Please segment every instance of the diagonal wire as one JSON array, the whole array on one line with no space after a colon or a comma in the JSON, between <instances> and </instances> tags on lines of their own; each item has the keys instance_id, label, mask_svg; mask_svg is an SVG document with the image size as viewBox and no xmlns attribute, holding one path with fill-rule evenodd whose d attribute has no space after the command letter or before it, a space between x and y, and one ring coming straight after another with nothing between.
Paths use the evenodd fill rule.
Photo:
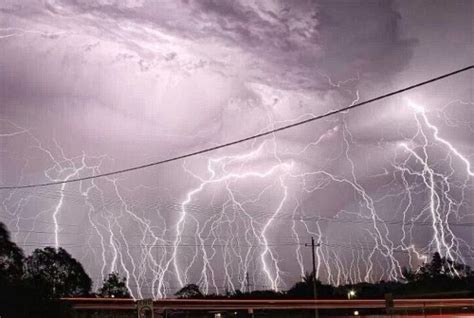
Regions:
<instances>
[{"instance_id":1,"label":"diagonal wire","mask_svg":"<svg viewBox=\"0 0 474 318\"><path fill-rule=\"evenodd\" d=\"M69 183L73 183L93 179L130 172L143 169L195 156L231 146L273 134L299 126L343 112L364 106L371 103L426 85L470 70L474 68L474 64L460 69L435 77L401 89L384 94L368 100L319 115L314 117L260 133L226 143L177 156L141 165L123 169L95 175L60 181L32 184L20 185L12 186L14 185L1 186L0 190L7 190L31 188L44 187Z\"/></svg>"}]
</instances>

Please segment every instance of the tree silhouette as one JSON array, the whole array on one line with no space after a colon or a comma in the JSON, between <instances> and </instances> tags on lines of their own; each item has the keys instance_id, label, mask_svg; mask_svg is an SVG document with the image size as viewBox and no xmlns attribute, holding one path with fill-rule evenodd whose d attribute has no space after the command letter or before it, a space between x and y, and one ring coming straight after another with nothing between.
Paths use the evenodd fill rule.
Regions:
<instances>
[{"instance_id":1,"label":"tree silhouette","mask_svg":"<svg viewBox=\"0 0 474 318\"><path fill-rule=\"evenodd\" d=\"M433 255L431 262L428 267L432 277L435 277L440 275L444 273L445 263L446 265L446 259L441 257L442 256L438 253L440 252L435 252Z\"/></svg>"},{"instance_id":2,"label":"tree silhouette","mask_svg":"<svg viewBox=\"0 0 474 318\"><path fill-rule=\"evenodd\" d=\"M189 284L183 287L177 292L174 294L179 298L201 298L203 297L203 293L201 292L199 287L195 284Z\"/></svg>"},{"instance_id":3,"label":"tree silhouette","mask_svg":"<svg viewBox=\"0 0 474 318\"><path fill-rule=\"evenodd\" d=\"M312 271L311 273L307 273L302 277L302 281L296 283L287 291L287 295L293 298L314 298L313 291L313 285L314 277ZM318 298L326 298L331 297L334 293L333 289L330 285L326 285L322 284L319 280L316 280Z\"/></svg>"},{"instance_id":4,"label":"tree silhouette","mask_svg":"<svg viewBox=\"0 0 474 318\"><path fill-rule=\"evenodd\" d=\"M417 275L417 279L427 279L439 277L440 275L444 274L444 270L446 259L441 257L441 255L437 252L435 252L430 263L427 263L421 266L418 271Z\"/></svg>"},{"instance_id":5,"label":"tree silhouette","mask_svg":"<svg viewBox=\"0 0 474 318\"><path fill-rule=\"evenodd\" d=\"M420 266L417 270L413 270L405 268L402 271L403 279L406 283L403 287L398 289L400 294L420 295L424 297L442 297L448 295L460 296L474 293L474 274L469 266L457 262L443 257L436 251L430 261Z\"/></svg>"},{"instance_id":6,"label":"tree silhouette","mask_svg":"<svg viewBox=\"0 0 474 318\"><path fill-rule=\"evenodd\" d=\"M45 247L47 248L34 250L31 256L26 258L26 277L35 284L44 288L50 291L52 297L56 298L78 296L84 296L90 293L92 282L80 263L69 254L68 252L61 248L56 249L51 247Z\"/></svg>"},{"instance_id":7,"label":"tree silhouette","mask_svg":"<svg viewBox=\"0 0 474 318\"><path fill-rule=\"evenodd\" d=\"M32 281L24 278L24 258L22 250L14 243L10 240L10 236L4 224L0 222L0 316L3 318L40 318L44 317L55 318L62 318L71 317L71 312L69 306L51 297L50 290L41 285L36 284Z\"/></svg>"},{"instance_id":8,"label":"tree silhouette","mask_svg":"<svg viewBox=\"0 0 474 318\"><path fill-rule=\"evenodd\" d=\"M15 243L10 240L10 236L4 224L0 222L0 284L8 282L14 282L20 280L23 274L23 264L24 256L22 251Z\"/></svg>"},{"instance_id":9,"label":"tree silhouette","mask_svg":"<svg viewBox=\"0 0 474 318\"><path fill-rule=\"evenodd\" d=\"M131 298L130 294L126 284L126 278L124 277L120 278L118 273L112 272L114 273L110 273L106 279L104 279L102 287L99 289L98 294L103 297Z\"/></svg>"},{"instance_id":10,"label":"tree silhouette","mask_svg":"<svg viewBox=\"0 0 474 318\"><path fill-rule=\"evenodd\" d=\"M307 273L303 276L301 281L294 284L287 292L288 295L292 297L302 298L309 297L313 298L313 274L311 273Z\"/></svg>"},{"instance_id":11,"label":"tree silhouette","mask_svg":"<svg viewBox=\"0 0 474 318\"><path fill-rule=\"evenodd\" d=\"M473 275L471 268L467 265L462 264L446 258L441 256L438 252L435 252L432 257L431 261L420 266L418 270L414 272L410 270L404 270L403 275L407 281L417 281L430 280L438 278L449 278L453 279L458 278L468 277Z\"/></svg>"},{"instance_id":12,"label":"tree silhouette","mask_svg":"<svg viewBox=\"0 0 474 318\"><path fill-rule=\"evenodd\" d=\"M402 275L401 280L405 282L412 282L416 280L416 274L412 269L407 267L403 267L402 270Z\"/></svg>"}]
</instances>

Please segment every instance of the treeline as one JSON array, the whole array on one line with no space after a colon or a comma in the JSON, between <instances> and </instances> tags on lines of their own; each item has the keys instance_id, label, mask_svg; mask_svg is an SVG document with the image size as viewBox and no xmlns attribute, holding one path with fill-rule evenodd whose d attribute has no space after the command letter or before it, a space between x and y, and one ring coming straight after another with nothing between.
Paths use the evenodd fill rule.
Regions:
<instances>
[{"instance_id":1,"label":"treeline","mask_svg":"<svg viewBox=\"0 0 474 318\"><path fill-rule=\"evenodd\" d=\"M317 299L383 299L386 294L391 294L395 298L439 298L474 297L474 272L469 266L451 261L441 256L436 252L432 257L431 261L421 266L416 271L406 268L402 269L403 275L396 281L380 281L376 283L369 283L365 282L335 286L324 284L316 280ZM214 298L261 299L269 298L292 299L313 298L313 274L308 272L302 279L286 291L278 292L271 290L257 290L250 292L243 292L238 290L221 295L211 294L207 295L203 294L198 286L194 284L187 285L177 292L176 296L180 298Z\"/></svg>"},{"instance_id":2,"label":"treeline","mask_svg":"<svg viewBox=\"0 0 474 318\"><path fill-rule=\"evenodd\" d=\"M474 297L474 272L469 266L452 261L441 256L438 252L433 254L432 259L415 270L403 268L401 277L396 281L380 281L376 283L369 283L365 282L335 286L324 284L318 280L316 281L317 299L384 299L386 294L390 294L395 298L439 298ZM221 295L212 294L204 295L196 284L190 284L185 286L174 295L180 298L211 298L262 299L269 298L292 299L313 298L313 273L307 273L302 279L286 291L278 292L271 290L257 290L250 292L243 292L238 290Z\"/></svg>"},{"instance_id":3,"label":"treeline","mask_svg":"<svg viewBox=\"0 0 474 318\"><path fill-rule=\"evenodd\" d=\"M69 317L71 312L66 303L59 301L64 297L109 297L126 298L130 297L125 278L121 277L116 273L110 273L96 293L92 292L92 281L81 264L62 248L48 247L34 250L31 255L25 256L23 251L12 241L4 224L0 222L0 318L43 317ZM341 286L332 286L316 281L318 299L345 299L349 298L366 299L382 299L387 294L392 294L394 298L423 297L435 298L466 297L474 297L474 272L469 266L451 261L435 253L429 262L415 270L405 268L399 280L385 282L348 284ZM285 292L278 292L267 290L257 290L250 292L234 291L219 295L204 295L196 284L186 285L174 295L180 298L217 298L256 299L271 298L276 299L313 298L313 275L309 273Z\"/></svg>"},{"instance_id":4,"label":"treeline","mask_svg":"<svg viewBox=\"0 0 474 318\"><path fill-rule=\"evenodd\" d=\"M125 278L121 278L117 273L110 273L96 293L92 293L92 281L85 271L82 265L65 250L61 248L48 247L34 250L31 255L25 256L23 251L12 241L4 224L0 222L0 317L5 318L13 317L18 318L53 317L71 317L71 310L66 303L59 301L64 297L130 297Z\"/></svg>"}]
</instances>

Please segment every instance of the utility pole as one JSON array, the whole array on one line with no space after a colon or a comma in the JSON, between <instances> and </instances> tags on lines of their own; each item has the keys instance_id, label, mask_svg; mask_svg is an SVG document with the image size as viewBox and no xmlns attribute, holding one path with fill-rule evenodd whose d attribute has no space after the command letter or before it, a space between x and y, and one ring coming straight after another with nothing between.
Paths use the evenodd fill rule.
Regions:
<instances>
[{"instance_id":1,"label":"utility pole","mask_svg":"<svg viewBox=\"0 0 474 318\"><path fill-rule=\"evenodd\" d=\"M246 272L246 283L247 287L246 289L247 293L250 293L250 285L249 278L249 274L250 273Z\"/></svg>"},{"instance_id":2,"label":"utility pole","mask_svg":"<svg viewBox=\"0 0 474 318\"><path fill-rule=\"evenodd\" d=\"M317 299L317 295L316 276L316 272L315 253L315 248L320 246L320 244L315 244L314 237L311 237L311 244L304 243L306 247L311 246L312 252L312 264L313 272L312 270L313 286L313 296L315 300ZM319 308L315 307L314 317L317 318L319 318L319 314L318 309Z\"/></svg>"},{"instance_id":3,"label":"utility pole","mask_svg":"<svg viewBox=\"0 0 474 318\"><path fill-rule=\"evenodd\" d=\"M247 293L249 293L251 292L250 288L250 284L249 273L247 270L245 277L246 281L246 289ZM254 312L253 308L247 308L247 313L248 313L247 317L252 318L254 318Z\"/></svg>"}]
</instances>

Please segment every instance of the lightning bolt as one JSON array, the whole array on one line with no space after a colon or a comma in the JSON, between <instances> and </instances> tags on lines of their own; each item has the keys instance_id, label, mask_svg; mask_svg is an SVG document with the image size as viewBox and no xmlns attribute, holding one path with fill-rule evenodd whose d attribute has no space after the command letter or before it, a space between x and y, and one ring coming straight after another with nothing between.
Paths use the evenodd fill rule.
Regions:
<instances>
[{"instance_id":1,"label":"lightning bolt","mask_svg":"<svg viewBox=\"0 0 474 318\"><path fill-rule=\"evenodd\" d=\"M414 267L425 261L433 251L438 251L448 258L465 262L464 255L472 252L470 244L457 234L456 229L464 218L472 217L468 193L472 190L473 170L469 159L431 120L425 108L409 100L405 103L414 129L412 136L405 134L393 153L386 153L390 165L375 175L367 176L359 160L354 159L360 147L346 112L326 123L327 128L296 147L285 147L285 141L273 135L233 154L204 157L182 164L186 187L178 198L171 195L172 204L166 203L164 189L143 184L130 189L127 179L107 177L40 190L14 190L2 192L2 216L14 230L16 240L23 246L51 245L84 249L81 258L96 281L102 281L110 271L118 271L126 275L128 288L134 298L163 298L189 283L198 283L205 293L222 293L227 291L248 290L247 274L252 288L284 289L295 275L303 276L309 264L308 251L302 246L313 235L319 243L316 268L318 277L334 285L401 277L402 263ZM19 184L25 179L33 157L39 153L49 164L41 173L48 181L64 181L83 176L99 174L104 166L112 166L114 161L107 156L69 155L53 137L52 144L45 143L34 135L33 131L6 120L1 120L3 129L0 133L1 140L27 140L28 147L35 155L24 153L18 180ZM317 204L309 210L306 201L314 195L329 193L335 189L352 195L353 204L331 212L330 216L324 217ZM323 75L333 89L352 94L354 105L359 99L359 92L348 89L359 77L339 82ZM337 150L316 164L306 166L300 163L304 159L312 160L329 143L338 144ZM269 124L263 130L276 127L284 122L274 118L274 104L266 106ZM68 224L64 221L70 218L68 204L76 204L79 224ZM382 178L390 180L374 192L366 180L372 178ZM348 240L341 240L330 229L334 226L347 228ZM420 225L430 228L430 237L428 241L418 235ZM32 204L39 204L36 215L24 215ZM386 219L385 206L394 206L393 219ZM70 235L80 234L84 237L81 242L71 243ZM140 197L155 197L146 205ZM315 115L307 113L294 119ZM288 273L290 266L297 271ZM45 234L50 240L40 239ZM281 233L283 227L288 237Z\"/></svg>"}]
</instances>

